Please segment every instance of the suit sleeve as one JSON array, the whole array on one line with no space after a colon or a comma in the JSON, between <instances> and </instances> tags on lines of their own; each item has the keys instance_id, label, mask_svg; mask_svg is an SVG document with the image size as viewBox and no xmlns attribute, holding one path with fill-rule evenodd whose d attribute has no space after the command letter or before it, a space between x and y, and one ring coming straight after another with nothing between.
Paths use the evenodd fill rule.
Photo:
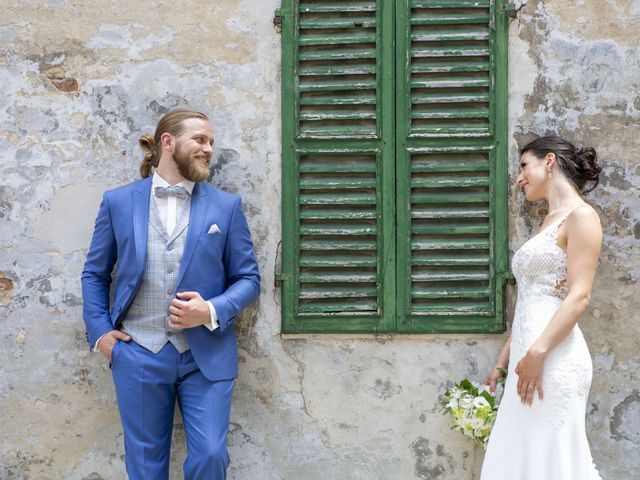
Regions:
<instances>
[{"instance_id":1,"label":"suit sleeve","mask_svg":"<svg viewBox=\"0 0 640 480\"><path fill-rule=\"evenodd\" d=\"M233 210L223 256L224 263L227 275L227 290L220 295L210 299L216 311L221 331L228 327L239 313L258 298L260 293L260 277L258 265L254 253L254 249L247 221L242 209L239 197Z\"/></svg>"},{"instance_id":2,"label":"suit sleeve","mask_svg":"<svg viewBox=\"0 0 640 480\"><path fill-rule=\"evenodd\" d=\"M117 249L106 192L102 200L96 220L93 235L82 274L83 316L86 326L87 340L92 347L100 337L113 329L109 308L109 293L111 281L111 274L117 258Z\"/></svg>"}]
</instances>

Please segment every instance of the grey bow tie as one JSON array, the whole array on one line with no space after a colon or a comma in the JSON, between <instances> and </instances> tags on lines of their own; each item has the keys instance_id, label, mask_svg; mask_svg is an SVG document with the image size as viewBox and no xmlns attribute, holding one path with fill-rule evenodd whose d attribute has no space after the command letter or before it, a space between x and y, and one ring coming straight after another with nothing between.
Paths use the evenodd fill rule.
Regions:
<instances>
[{"instance_id":1,"label":"grey bow tie","mask_svg":"<svg viewBox=\"0 0 640 480\"><path fill-rule=\"evenodd\" d=\"M181 186L175 186L163 187L157 186L154 190L156 197L161 198L165 198L171 195L178 197L176 198L184 199L188 196L188 192L185 187Z\"/></svg>"}]
</instances>

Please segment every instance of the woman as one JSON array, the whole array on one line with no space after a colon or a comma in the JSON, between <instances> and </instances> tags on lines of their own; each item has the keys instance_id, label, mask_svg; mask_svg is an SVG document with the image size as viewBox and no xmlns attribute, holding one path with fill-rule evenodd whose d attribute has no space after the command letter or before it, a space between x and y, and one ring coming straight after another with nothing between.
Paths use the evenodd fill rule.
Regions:
<instances>
[{"instance_id":1,"label":"woman","mask_svg":"<svg viewBox=\"0 0 640 480\"><path fill-rule=\"evenodd\" d=\"M481 480L592 480L601 478L593 463L585 431L585 408L592 375L591 357L577 322L588 306L600 250L602 231L598 215L582 198L582 193L590 191L597 185L600 171L595 150L591 148L576 149L570 142L555 136L537 138L521 150L520 172L516 181L528 201L546 200L549 211L538 232L515 253L511 265L518 284L517 302L511 335L502 349L495 367L485 381L493 392L502 367L509 370L497 418L489 440L481 475Z\"/></svg>"}]
</instances>

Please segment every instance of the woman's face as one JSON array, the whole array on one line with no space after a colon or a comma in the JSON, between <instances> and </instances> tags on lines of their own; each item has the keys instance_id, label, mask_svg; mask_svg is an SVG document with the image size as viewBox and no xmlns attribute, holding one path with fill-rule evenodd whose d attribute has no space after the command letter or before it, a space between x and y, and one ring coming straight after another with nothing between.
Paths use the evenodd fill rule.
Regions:
<instances>
[{"instance_id":1,"label":"woman's face","mask_svg":"<svg viewBox=\"0 0 640 480\"><path fill-rule=\"evenodd\" d=\"M527 201L536 201L546 198L547 194L548 176L547 157L539 158L533 155L529 150L522 155L520 165L520 172L516 180L516 184L521 188Z\"/></svg>"}]
</instances>

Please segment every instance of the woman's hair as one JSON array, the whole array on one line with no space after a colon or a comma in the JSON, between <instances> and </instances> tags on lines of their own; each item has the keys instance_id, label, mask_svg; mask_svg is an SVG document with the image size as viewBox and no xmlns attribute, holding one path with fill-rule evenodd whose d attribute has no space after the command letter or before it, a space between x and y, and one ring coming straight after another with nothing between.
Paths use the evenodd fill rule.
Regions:
<instances>
[{"instance_id":1,"label":"woman's hair","mask_svg":"<svg viewBox=\"0 0 640 480\"><path fill-rule=\"evenodd\" d=\"M543 158L549 153L555 153L557 163L564 174L580 193L586 193L595 189L599 182L599 177L602 167L598 160L596 150L591 147L582 147L576 148L573 144L562 138L557 136L545 136L536 138L521 149L521 155L529 151L538 158ZM588 183L592 183L588 188L584 188Z\"/></svg>"},{"instance_id":2,"label":"woman's hair","mask_svg":"<svg viewBox=\"0 0 640 480\"><path fill-rule=\"evenodd\" d=\"M208 120L208 117L203 113L194 110L181 108L170 111L163 116L157 125L154 136L144 135L139 139L139 143L142 149L146 151L144 158L140 166L140 174L143 179L150 176L152 172L152 167L157 169L161 154L161 142L160 138L163 133L168 133L174 136L178 136L184 130L183 121L192 118L196 118Z\"/></svg>"}]
</instances>

